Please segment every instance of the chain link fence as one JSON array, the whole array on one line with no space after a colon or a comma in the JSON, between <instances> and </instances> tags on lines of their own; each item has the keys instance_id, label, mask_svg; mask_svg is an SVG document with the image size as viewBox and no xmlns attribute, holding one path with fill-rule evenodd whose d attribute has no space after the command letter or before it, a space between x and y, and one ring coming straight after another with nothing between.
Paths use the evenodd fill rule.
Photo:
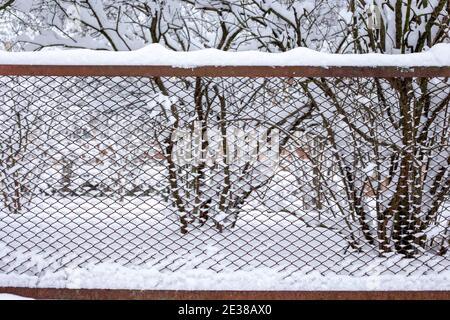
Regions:
<instances>
[{"instance_id":1,"label":"chain link fence","mask_svg":"<svg viewBox=\"0 0 450 320\"><path fill-rule=\"evenodd\" d=\"M250 271L263 267L288 274L295 272L347 275L397 274L420 275L450 270L449 248L450 234L450 137L450 83L448 78L378 77L260 77L10 76L0 76L0 272L39 275L71 267L109 263L171 271L197 268L210 269L218 272L239 270Z\"/></svg>"}]
</instances>

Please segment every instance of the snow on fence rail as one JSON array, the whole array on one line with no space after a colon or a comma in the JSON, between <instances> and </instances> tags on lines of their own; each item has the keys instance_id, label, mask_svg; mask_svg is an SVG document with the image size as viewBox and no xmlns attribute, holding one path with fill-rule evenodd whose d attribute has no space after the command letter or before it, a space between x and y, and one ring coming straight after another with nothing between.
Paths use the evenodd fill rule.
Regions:
<instances>
[{"instance_id":1,"label":"snow on fence rail","mask_svg":"<svg viewBox=\"0 0 450 320\"><path fill-rule=\"evenodd\" d=\"M349 288L363 288L356 279L383 277L400 285L395 279L412 279L416 276L431 275L436 288L449 273L450 209L449 199L450 183L449 131L450 69L444 66L424 67L224 66L220 67L132 66L0 65L0 285L153 288L173 288L220 289L298 289L299 283L310 289L337 289L345 278ZM199 277L205 280L203 286L185 279ZM112 276L118 283L107 283ZM133 276L121 278L127 272Z\"/></svg>"}]
</instances>

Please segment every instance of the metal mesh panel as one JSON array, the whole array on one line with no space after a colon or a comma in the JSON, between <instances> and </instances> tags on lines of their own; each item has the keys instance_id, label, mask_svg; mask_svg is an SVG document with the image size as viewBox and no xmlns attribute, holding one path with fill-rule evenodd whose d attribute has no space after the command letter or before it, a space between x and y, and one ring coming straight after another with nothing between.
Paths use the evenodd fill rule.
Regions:
<instances>
[{"instance_id":1,"label":"metal mesh panel","mask_svg":"<svg viewBox=\"0 0 450 320\"><path fill-rule=\"evenodd\" d=\"M350 275L438 273L449 269L450 165L449 146L449 81L443 78L315 78L97 77L1 76L0 84L0 272L39 275L64 268L109 262L130 266L149 266L168 271L206 267L218 272L266 267L276 271Z\"/></svg>"}]
</instances>

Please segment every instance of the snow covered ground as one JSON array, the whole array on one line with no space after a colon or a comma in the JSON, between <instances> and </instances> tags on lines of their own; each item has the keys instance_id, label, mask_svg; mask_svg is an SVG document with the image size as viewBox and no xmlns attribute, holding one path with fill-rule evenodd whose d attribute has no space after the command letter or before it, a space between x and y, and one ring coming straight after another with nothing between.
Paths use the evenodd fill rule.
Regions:
<instances>
[{"instance_id":1,"label":"snow covered ground","mask_svg":"<svg viewBox=\"0 0 450 320\"><path fill-rule=\"evenodd\" d=\"M126 267L112 263L105 263L81 268L65 268L58 272L47 272L40 277L27 275L5 274L0 274L0 286L7 286L39 287L104 289L173 290L308 290L364 290L450 290L450 276L449 272L437 275L408 276L396 275L356 276L334 275L324 276L316 272L309 273L295 272L289 275L285 272L279 272L271 268L261 268L251 271L230 271L218 273L207 269L189 269L172 272L164 272L152 267Z\"/></svg>"},{"instance_id":2,"label":"snow covered ground","mask_svg":"<svg viewBox=\"0 0 450 320\"><path fill-rule=\"evenodd\" d=\"M434 45L430 50L421 53L389 55L385 54L332 54L319 52L306 48L296 48L283 53L270 53L255 51L230 52L213 49L209 49L187 52L177 52L170 50L159 44L151 44L141 49L133 51L118 52L81 49L75 50L31 52L0 52L0 64L24 64L43 65L168 65L176 67L213 66L237 66L241 65L264 66L366 66L379 66L410 67L419 66L450 66L450 44L443 43Z\"/></svg>"},{"instance_id":3,"label":"snow covered ground","mask_svg":"<svg viewBox=\"0 0 450 320\"><path fill-rule=\"evenodd\" d=\"M121 202L110 198L46 198L36 200L36 206L31 208L30 212L22 215L1 214L0 219L0 286L76 288L176 289L261 290L450 290L450 260L448 256L423 255L414 259L402 259L400 255L379 258L368 252L358 253L346 250L346 243L336 231L318 226L313 227L291 214L280 212L265 212L249 207L238 221L237 229L220 234L212 228L198 228L185 235L180 234L177 218L165 204L157 199L130 197Z\"/></svg>"}]
</instances>

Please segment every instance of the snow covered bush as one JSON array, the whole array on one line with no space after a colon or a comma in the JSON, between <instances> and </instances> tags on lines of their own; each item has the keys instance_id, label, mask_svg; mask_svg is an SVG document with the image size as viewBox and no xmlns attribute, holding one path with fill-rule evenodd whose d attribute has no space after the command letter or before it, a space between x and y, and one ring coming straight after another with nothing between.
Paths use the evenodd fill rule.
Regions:
<instances>
[{"instance_id":1,"label":"snow covered bush","mask_svg":"<svg viewBox=\"0 0 450 320\"><path fill-rule=\"evenodd\" d=\"M294 87L293 81L287 82L283 80L268 81L264 79L229 79L223 81L197 77L195 80L185 79L177 80L157 79L162 93L153 105L156 122L160 124L154 132L163 152L167 166L167 182L170 187L170 198L179 215L182 233L186 233L191 226L201 226L211 222L219 231L235 225L244 204L256 191L266 187L270 182L278 168L280 148L285 144L295 128L310 115L311 107L306 98L290 88Z\"/></svg>"},{"instance_id":2,"label":"snow covered bush","mask_svg":"<svg viewBox=\"0 0 450 320\"><path fill-rule=\"evenodd\" d=\"M35 103L36 97L43 94L42 88L46 85L37 78L18 78L0 77L0 84L0 191L4 208L12 213L22 213L24 208L31 198L38 186L39 177L46 166L46 148L45 144L47 131L51 123L44 123L46 107Z\"/></svg>"},{"instance_id":3,"label":"snow covered bush","mask_svg":"<svg viewBox=\"0 0 450 320\"><path fill-rule=\"evenodd\" d=\"M346 202L336 202L345 216L352 221L351 226L358 226L356 235L349 234L353 239L363 239L363 243L378 247L380 254L394 250L410 257L424 250L433 239L425 231L435 225L440 228L443 205L448 197L450 185L448 174L450 160L449 155L448 119L450 92L448 79L396 79L387 80L371 79L333 80L335 82L313 79L307 90L308 94L313 97L323 129L323 135L332 149L332 155L338 167L338 173L344 184ZM356 248L364 244L353 243Z\"/></svg>"},{"instance_id":4,"label":"snow covered bush","mask_svg":"<svg viewBox=\"0 0 450 320\"><path fill-rule=\"evenodd\" d=\"M146 79L133 79L117 77L112 79L106 78L71 78L64 81L59 78L51 78L47 81L54 81L58 88L56 95L47 105L53 108L46 114L53 124L48 133L48 142L52 147L48 152L51 166L41 178L48 186L42 190L47 194L55 194L69 196L81 196L85 195L99 197L111 196L120 199L126 196L157 194L163 189L161 185L163 170L160 155L158 158L154 137L154 121L148 117L152 109L147 109L146 101L154 92Z\"/></svg>"}]
</instances>

